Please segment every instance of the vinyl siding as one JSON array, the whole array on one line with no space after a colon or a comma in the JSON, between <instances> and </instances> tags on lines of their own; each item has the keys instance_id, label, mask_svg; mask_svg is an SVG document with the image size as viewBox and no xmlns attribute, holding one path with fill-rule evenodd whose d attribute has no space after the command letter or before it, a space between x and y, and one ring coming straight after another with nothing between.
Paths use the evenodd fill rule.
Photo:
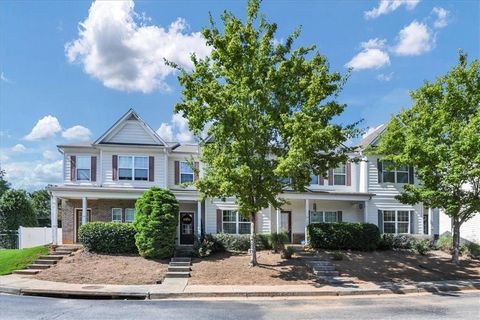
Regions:
<instances>
[{"instance_id":1,"label":"vinyl siding","mask_svg":"<svg viewBox=\"0 0 480 320\"><path fill-rule=\"evenodd\" d=\"M75 149L70 151L65 151L63 159L63 171L64 183L67 185L75 184L76 185L98 185L100 180L99 181L100 173L100 154L95 150L90 151L80 150L76 151ZM71 181L70 171L71 167L71 163L70 158L72 156L97 156L96 175L97 178L95 182L87 181Z\"/></svg>"},{"instance_id":2,"label":"vinyl siding","mask_svg":"<svg viewBox=\"0 0 480 320\"><path fill-rule=\"evenodd\" d=\"M122 143L145 144L159 144L145 129L137 120L127 120L123 126L114 132L111 133L110 136L106 137L105 141L109 143Z\"/></svg>"},{"instance_id":3,"label":"vinyl siding","mask_svg":"<svg viewBox=\"0 0 480 320\"><path fill-rule=\"evenodd\" d=\"M463 240L467 240L473 242L480 243L480 213L476 213L474 217L467 221L463 223L460 229L460 236ZM451 218L446 215L443 210L439 209L439 222L440 220L439 229L439 234L441 235L445 233L452 233L452 225Z\"/></svg>"},{"instance_id":4,"label":"vinyl siding","mask_svg":"<svg viewBox=\"0 0 480 320\"><path fill-rule=\"evenodd\" d=\"M175 167L174 165L175 161L187 161L191 159L191 155L179 154L170 154L168 160L168 187L171 188L176 189L181 188L177 185L175 185ZM189 190L191 189L194 190L194 186L189 186L185 189ZM200 165L200 169L201 171L201 167ZM196 159L196 157L193 158Z\"/></svg>"}]
</instances>

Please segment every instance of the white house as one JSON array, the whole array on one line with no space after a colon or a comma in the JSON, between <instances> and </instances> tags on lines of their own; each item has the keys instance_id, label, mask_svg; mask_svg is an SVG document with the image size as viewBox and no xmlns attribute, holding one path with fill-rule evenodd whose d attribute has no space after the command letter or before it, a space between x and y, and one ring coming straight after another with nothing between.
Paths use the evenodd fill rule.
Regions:
<instances>
[{"instance_id":1,"label":"white house","mask_svg":"<svg viewBox=\"0 0 480 320\"><path fill-rule=\"evenodd\" d=\"M177 241L178 245L192 245L195 234L220 232L240 234L250 233L250 224L237 213L234 199L209 199L203 200L194 187L182 188L180 184L198 179L187 163L188 159L198 160L199 150L197 145L165 142L132 108L94 142L62 145L57 146L64 158L63 184L50 187L52 198L52 225L55 229L60 201L62 219L63 243L76 243L78 227L89 221L116 221L128 223L133 220L135 200L146 190L153 186L168 188L174 193L180 204L180 212ZM375 144L383 126L364 139L356 156L362 158L360 162L348 162L344 165L329 170L328 177L312 176L310 185L305 192L286 191L278 196L290 202L278 210L268 207L257 213L257 232L262 233L286 231L294 244L305 240L305 229L309 223L338 221L375 223L385 233L431 234L438 233L438 222L433 210L424 209L422 205L411 206L400 203L394 198L406 183L416 183L413 168L401 167L391 170L375 157L363 154L363 150L367 145ZM203 167L196 161L197 165L201 176Z\"/></svg>"}]
</instances>

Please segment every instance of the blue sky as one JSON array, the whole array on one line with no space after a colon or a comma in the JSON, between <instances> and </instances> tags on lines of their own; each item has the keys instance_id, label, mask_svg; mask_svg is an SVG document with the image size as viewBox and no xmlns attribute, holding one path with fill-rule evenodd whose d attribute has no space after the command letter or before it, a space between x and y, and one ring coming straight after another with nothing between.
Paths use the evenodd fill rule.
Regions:
<instances>
[{"instance_id":1,"label":"blue sky","mask_svg":"<svg viewBox=\"0 0 480 320\"><path fill-rule=\"evenodd\" d=\"M0 7L0 163L12 185L30 190L61 181L61 158L55 146L60 143L68 143L96 138L132 106L148 123L168 138L185 141L191 138L182 117L172 117L173 106L180 98L180 90L174 74L162 64L162 56L188 67L188 53L193 50L200 55L209 53L198 33L208 22L208 11L218 21L222 10L230 10L241 17L245 17L245 1L152 1L92 3L88 1L1 1ZM472 58L478 58L480 50L480 1L270 1L263 2L261 11L266 14L268 20L277 23L279 27L276 38L280 42L299 26L303 27L297 45L316 44L321 53L327 56L332 70L345 73L348 66L355 68L340 97L340 101L347 103L348 108L339 120L346 124L364 118L363 127L374 127L388 120L390 115L411 104L407 92L446 72L456 63L458 49L462 49Z\"/></svg>"}]
</instances>

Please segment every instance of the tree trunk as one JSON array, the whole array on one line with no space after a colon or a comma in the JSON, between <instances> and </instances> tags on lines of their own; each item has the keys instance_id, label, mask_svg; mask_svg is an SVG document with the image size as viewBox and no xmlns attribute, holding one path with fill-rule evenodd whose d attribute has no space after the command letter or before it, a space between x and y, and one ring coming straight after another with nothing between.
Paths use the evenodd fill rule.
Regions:
<instances>
[{"instance_id":1,"label":"tree trunk","mask_svg":"<svg viewBox=\"0 0 480 320\"><path fill-rule=\"evenodd\" d=\"M452 255L452 262L453 262L457 265L459 264L459 260L460 236L460 222L457 217L453 221L453 234Z\"/></svg>"},{"instance_id":2,"label":"tree trunk","mask_svg":"<svg viewBox=\"0 0 480 320\"><path fill-rule=\"evenodd\" d=\"M256 243L255 218L255 213L252 213L251 216L251 232L250 237L251 255L250 266L252 267L257 265L256 247Z\"/></svg>"}]
</instances>

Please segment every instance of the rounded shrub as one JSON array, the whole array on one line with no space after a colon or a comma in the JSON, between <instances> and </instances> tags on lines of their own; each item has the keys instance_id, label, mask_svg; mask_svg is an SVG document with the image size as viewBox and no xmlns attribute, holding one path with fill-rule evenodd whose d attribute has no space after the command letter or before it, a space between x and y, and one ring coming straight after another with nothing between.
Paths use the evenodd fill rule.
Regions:
<instances>
[{"instance_id":1,"label":"rounded shrub","mask_svg":"<svg viewBox=\"0 0 480 320\"><path fill-rule=\"evenodd\" d=\"M322 223L310 224L308 227L308 234L310 243L313 248L340 250L344 250L349 249L354 250L369 251L377 249L381 239L379 230L376 225L367 223L358 223L339 222L335 223Z\"/></svg>"},{"instance_id":2,"label":"rounded shrub","mask_svg":"<svg viewBox=\"0 0 480 320\"><path fill-rule=\"evenodd\" d=\"M145 192L136 202L135 207L135 218L133 224L137 232L135 236L135 243L141 256L148 258L168 258L174 255L175 247L175 242L178 219L179 205L174 195L170 190L154 187Z\"/></svg>"},{"instance_id":3,"label":"rounded shrub","mask_svg":"<svg viewBox=\"0 0 480 320\"><path fill-rule=\"evenodd\" d=\"M250 248L250 235L247 234L241 235L222 233L212 234L212 237L217 244L220 249L221 250L234 252L241 251L248 251Z\"/></svg>"},{"instance_id":4,"label":"rounded shrub","mask_svg":"<svg viewBox=\"0 0 480 320\"><path fill-rule=\"evenodd\" d=\"M138 253L135 243L135 234L136 232L133 225L124 223L114 222L93 222L85 224L80 227L78 236L80 241L85 247L89 251L100 253Z\"/></svg>"}]
</instances>

